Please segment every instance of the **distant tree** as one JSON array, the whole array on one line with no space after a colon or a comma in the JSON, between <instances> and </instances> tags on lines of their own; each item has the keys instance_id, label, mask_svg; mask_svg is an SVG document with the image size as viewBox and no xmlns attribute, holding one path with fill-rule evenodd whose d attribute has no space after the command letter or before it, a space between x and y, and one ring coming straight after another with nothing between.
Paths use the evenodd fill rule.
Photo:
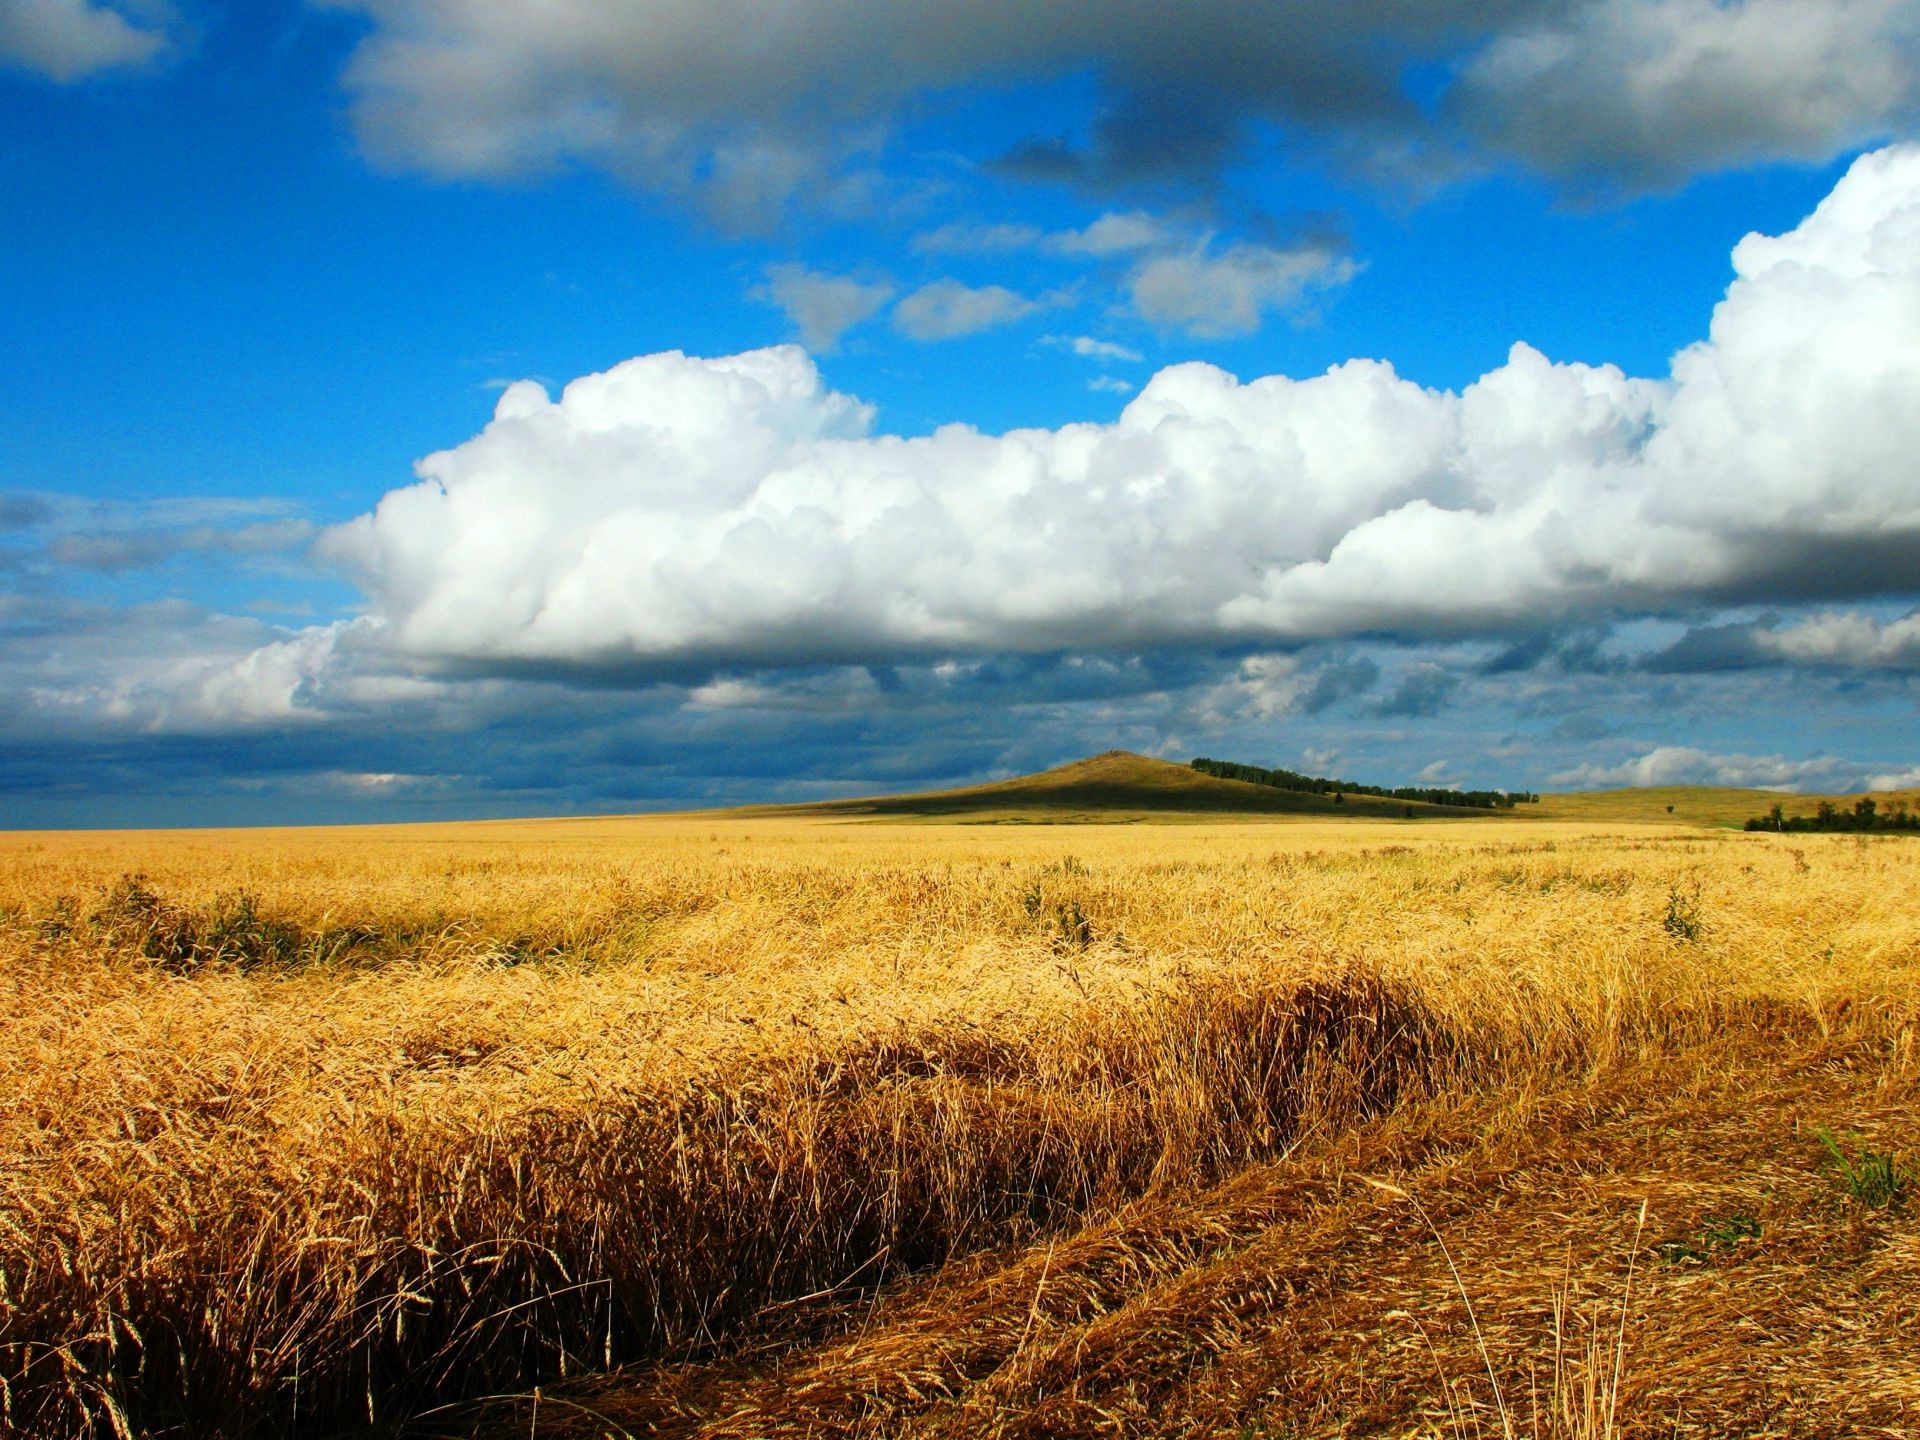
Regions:
<instances>
[{"instance_id":1,"label":"distant tree","mask_svg":"<svg viewBox=\"0 0 1920 1440\"><path fill-rule=\"evenodd\" d=\"M1828 800L1819 801L1814 814L1787 817L1780 803L1775 803L1765 816L1752 818L1744 823L1748 831L1769 831L1785 833L1824 832L1920 833L1920 816L1903 804L1892 801L1884 812L1871 796L1862 796L1850 809L1842 810Z\"/></svg>"}]
</instances>

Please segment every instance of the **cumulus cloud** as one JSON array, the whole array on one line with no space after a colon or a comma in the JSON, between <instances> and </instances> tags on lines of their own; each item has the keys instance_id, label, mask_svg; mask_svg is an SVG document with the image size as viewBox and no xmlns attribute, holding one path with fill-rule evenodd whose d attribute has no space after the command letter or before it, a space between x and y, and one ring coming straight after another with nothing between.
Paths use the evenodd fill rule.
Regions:
<instances>
[{"instance_id":1,"label":"cumulus cloud","mask_svg":"<svg viewBox=\"0 0 1920 1440\"><path fill-rule=\"evenodd\" d=\"M287 631L250 618L218 614L178 600L118 607L42 595L9 597L0 610L0 631L18 643L0 649L0 732L85 734L101 728L160 734L304 723L326 718L336 704L382 703L420 693L425 682L358 661L379 624L369 619Z\"/></svg>"},{"instance_id":2,"label":"cumulus cloud","mask_svg":"<svg viewBox=\"0 0 1920 1440\"><path fill-rule=\"evenodd\" d=\"M1885 624L1858 612L1828 612L1791 626L1758 632L1754 638L1759 649L1792 664L1877 669L1920 670L1920 611Z\"/></svg>"},{"instance_id":3,"label":"cumulus cloud","mask_svg":"<svg viewBox=\"0 0 1920 1440\"><path fill-rule=\"evenodd\" d=\"M892 316L894 327L915 340L934 341L961 337L1010 324L1040 311L1046 304L1001 286L970 287L948 278L931 283L908 294L896 303Z\"/></svg>"},{"instance_id":4,"label":"cumulus cloud","mask_svg":"<svg viewBox=\"0 0 1920 1440\"><path fill-rule=\"evenodd\" d=\"M1780 755L1716 754L1692 747L1664 746L1613 766L1583 765L1555 774L1548 783L1571 789L1594 789L1707 785L1784 790L1859 788L1861 767L1831 756L1794 761Z\"/></svg>"},{"instance_id":5,"label":"cumulus cloud","mask_svg":"<svg viewBox=\"0 0 1920 1440\"><path fill-rule=\"evenodd\" d=\"M685 666L741 667L933 654L1116 650L1356 636L1536 633L1543 623L1676 605L1772 597L1783 584L1853 599L1910 589L1920 565L1920 394L1920 147L1864 156L1806 222L1782 237L1749 236L1735 251L1736 276L1704 340L1680 353L1667 380L1632 379L1613 367L1555 363L1524 345L1462 393L1424 390L1379 361L1353 361L1306 380L1275 376L1244 383L1207 364L1178 365L1159 372L1114 422L986 435L957 424L914 439L872 433L870 409L830 389L804 352L784 347L716 360L655 354L573 382L557 399L529 381L508 388L481 434L421 462L418 481L322 539L323 551L360 580L391 647L419 663L480 671L654 675ZM1871 552L1882 564L1833 563Z\"/></svg>"},{"instance_id":6,"label":"cumulus cloud","mask_svg":"<svg viewBox=\"0 0 1920 1440\"><path fill-rule=\"evenodd\" d=\"M1916 0L1446 0L1328 8L1321 0L1193 0L1177 7L1141 0L1074 6L947 0L902 7L857 0L694 6L651 0L327 0L368 17L369 28L345 75L355 127L376 158L445 175L502 176L569 163L591 163L655 188L699 196L731 223L761 224L793 195L831 196L851 177L845 163L882 143L887 122L919 93L1092 75L1097 90L1078 141L1039 136L1002 158L1003 169L1098 187L1217 178L1267 126L1354 154L1375 170L1429 171L1458 147L1518 159L1553 174L1589 174L1636 186L1751 160L1827 158L1912 120L1916 79ZM12 11L60 16L112 14L81 0L15 0ZM1450 97L1437 116L1404 86L1409 71L1440 76Z\"/></svg>"},{"instance_id":7,"label":"cumulus cloud","mask_svg":"<svg viewBox=\"0 0 1920 1440\"><path fill-rule=\"evenodd\" d=\"M122 0L118 3L102 3L98 0L6 0L0 7L0 59L38 72L60 82L70 82L110 69L138 66L152 61L168 47L174 11L161 0Z\"/></svg>"}]
</instances>

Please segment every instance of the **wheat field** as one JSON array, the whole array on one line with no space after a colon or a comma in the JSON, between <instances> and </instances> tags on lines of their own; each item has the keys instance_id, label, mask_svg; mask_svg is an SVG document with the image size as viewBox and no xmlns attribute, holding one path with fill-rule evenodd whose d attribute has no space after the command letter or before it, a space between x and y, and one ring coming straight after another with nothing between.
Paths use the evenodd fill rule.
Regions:
<instances>
[{"instance_id":1,"label":"wheat field","mask_svg":"<svg viewBox=\"0 0 1920 1440\"><path fill-rule=\"evenodd\" d=\"M973 1255L1054 1243L1156 1197L1188 1195L1365 1127L1480 1096L1588 1089L1743 1035L1761 1047L1845 1040L1878 1057L1875 1084L1911 1094L1920 990L1920 846L1901 838L1753 835L1647 826L1334 823L1005 827L689 817L347 830L9 835L0 849L0 1431L27 1436L331 1434L738 1342L793 1305L883 1294Z\"/></svg>"}]
</instances>

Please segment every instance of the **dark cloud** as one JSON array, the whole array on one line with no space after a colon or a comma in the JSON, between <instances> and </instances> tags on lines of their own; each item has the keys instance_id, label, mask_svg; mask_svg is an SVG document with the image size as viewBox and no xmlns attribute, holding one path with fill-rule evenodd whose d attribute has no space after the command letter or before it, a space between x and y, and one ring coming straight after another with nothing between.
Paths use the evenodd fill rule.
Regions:
<instances>
[{"instance_id":1,"label":"dark cloud","mask_svg":"<svg viewBox=\"0 0 1920 1440\"><path fill-rule=\"evenodd\" d=\"M1376 707L1375 713L1383 717L1396 718L1429 718L1439 713L1461 683L1460 675L1434 664L1420 664L1410 669L1402 678L1392 693Z\"/></svg>"},{"instance_id":2,"label":"dark cloud","mask_svg":"<svg viewBox=\"0 0 1920 1440\"><path fill-rule=\"evenodd\" d=\"M1377 663L1365 656L1352 659L1325 664L1311 672L1311 679L1298 704L1299 711L1308 715L1317 715L1344 701L1363 695L1377 684L1381 672Z\"/></svg>"},{"instance_id":3,"label":"dark cloud","mask_svg":"<svg viewBox=\"0 0 1920 1440\"><path fill-rule=\"evenodd\" d=\"M317 528L304 521L282 520L228 527L207 526L77 531L58 535L46 543L45 555L58 565L109 574L156 567L188 554L213 552L237 556L253 556L291 552L304 547L313 538Z\"/></svg>"},{"instance_id":4,"label":"dark cloud","mask_svg":"<svg viewBox=\"0 0 1920 1440\"><path fill-rule=\"evenodd\" d=\"M1448 97L1447 114L1489 149L1588 188L1644 189L1675 185L1698 173L1776 160L1819 162L1884 137L1909 132L1920 113L1920 8L1901 0L1758 0L1705 4L1681 0L1594 0L1582 5L1544 7L1504 30L1464 62L1461 80Z\"/></svg>"},{"instance_id":5,"label":"dark cloud","mask_svg":"<svg viewBox=\"0 0 1920 1440\"><path fill-rule=\"evenodd\" d=\"M1739 670L1779 663L1779 658L1765 653L1756 642L1756 634L1764 628L1760 621L1734 624L1710 625L1691 629L1669 646L1642 659L1641 667L1655 674L1692 674Z\"/></svg>"},{"instance_id":6,"label":"dark cloud","mask_svg":"<svg viewBox=\"0 0 1920 1440\"><path fill-rule=\"evenodd\" d=\"M42 524L51 517L52 509L41 496L23 493L0 493L0 532L25 530Z\"/></svg>"},{"instance_id":7,"label":"dark cloud","mask_svg":"<svg viewBox=\"0 0 1920 1440\"><path fill-rule=\"evenodd\" d=\"M1543 632L1508 643L1494 655L1481 663L1479 670L1482 675L1501 675L1522 672L1533 669L1553 653L1558 642L1555 636Z\"/></svg>"}]
</instances>

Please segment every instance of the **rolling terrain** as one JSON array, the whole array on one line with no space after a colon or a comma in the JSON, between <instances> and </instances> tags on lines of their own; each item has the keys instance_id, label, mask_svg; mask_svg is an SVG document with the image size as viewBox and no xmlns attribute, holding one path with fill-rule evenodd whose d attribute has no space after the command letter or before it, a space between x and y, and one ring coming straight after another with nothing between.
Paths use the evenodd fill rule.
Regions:
<instances>
[{"instance_id":1,"label":"rolling terrain","mask_svg":"<svg viewBox=\"0 0 1920 1440\"><path fill-rule=\"evenodd\" d=\"M744 813L945 821L952 823L1117 823L1240 816L1263 820L1278 817L1403 819L1411 817L1459 819L1486 818L1493 813L1352 794L1337 802L1332 796L1280 789L1201 774L1186 765L1115 750L1035 774L995 783L944 791L754 809Z\"/></svg>"},{"instance_id":2,"label":"rolling terrain","mask_svg":"<svg viewBox=\"0 0 1920 1440\"><path fill-rule=\"evenodd\" d=\"M1131 823L1243 817L1259 820L1293 817L1317 819L1558 821L1650 824L1738 828L1778 804L1788 816L1812 815L1823 800L1846 809L1860 797L1849 795L1794 794L1762 789L1702 786L1637 788L1542 794L1538 803L1491 811L1348 793L1337 802L1329 795L1281 789L1202 774L1183 764L1116 750L1010 780L942 791L742 809L740 815L939 821L950 823ZM1920 790L1877 794L1879 803L1920 807Z\"/></svg>"}]
</instances>

